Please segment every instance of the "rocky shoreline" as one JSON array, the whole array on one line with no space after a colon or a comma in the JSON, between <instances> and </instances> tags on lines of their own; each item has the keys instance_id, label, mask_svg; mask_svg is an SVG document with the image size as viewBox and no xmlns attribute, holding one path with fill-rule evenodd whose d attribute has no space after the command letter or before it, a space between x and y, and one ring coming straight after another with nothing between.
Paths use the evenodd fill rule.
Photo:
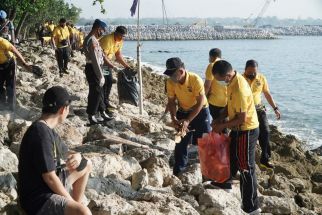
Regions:
<instances>
[{"instance_id":1,"label":"rocky shoreline","mask_svg":"<svg viewBox=\"0 0 322 215\"><path fill-rule=\"evenodd\" d=\"M234 183L232 192L228 192L218 189L211 189L202 183L202 177L198 163L192 162L187 172L177 177L173 176L170 165L173 161L172 152L176 143L172 140L173 129L167 126L170 119L159 120L163 113L166 100L164 89L165 78L153 72L151 68L143 67L144 83L144 112L141 116L137 107L127 104L118 104L116 85L113 85L111 99L116 106L115 119L102 126L86 127L86 105L88 89L84 73L85 59L79 52L70 62L70 75L59 78L53 50L41 47L33 42L26 42L18 47L28 61L36 64L44 68L44 74L42 78L37 78L32 74L28 73L21 68L17 76L17 109L15 117L7 111L0 111L0 214L22 214L17 205L16 177L18 161L17 155L22 137L28 126L39 117L41 110L41 98L46 89L54 85L64 86L78 100L73 103L73 113L57 131L71 148L81 152L92 161L94 167L90 177L85 200L94 215L105 215L172 214L233 215L244 214L240 208L239 182ZM322 159L316 152L304 150L301 142L293 136L283 134L271 125L272 135L272 161L276 167L274 173L261 170L257 167L259 197L263 213L270 214L297 214L305 215L322 214ZM138 145L120 144L105 138L107 134L121 138L138 143ZM260 154L257 146L257 162Z\"/></svg>"}]
</instances>

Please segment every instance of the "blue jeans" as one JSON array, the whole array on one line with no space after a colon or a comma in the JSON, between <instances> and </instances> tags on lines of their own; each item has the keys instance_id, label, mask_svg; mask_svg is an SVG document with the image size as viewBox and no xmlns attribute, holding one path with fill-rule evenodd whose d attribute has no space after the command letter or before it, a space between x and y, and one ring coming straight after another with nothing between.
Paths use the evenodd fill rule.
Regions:
<instances>
[{"instance_id":1,"label":"blue jeans","mask_svg":"<svg viewBox=\"0 0 322 215\"><path fill-rule=\"evenodd\" d=\"M259 129L257 127L256 129L243 131L232 131L230 134L231 139L230 152L230 157L231 173L233 177L239 169L240 173L240 189L242 200L242 209L247 213L251 212L259 208L258 198L257 193L257 180L255 170L255 148L259 133Z\"/></svg>"},{"instance_id":2,"label":"blue jeans","mask_svg":"<svg viewBox=\"0 0 322 215\"><path fill-rule=\"evenodd\" d=\"M191 122L188 127L191 132L188 132L185 137L183 137L180 143L176 144L174 152L175 159L175 163L173 169L173 175L177 175L185 169L188 163L188 154L187 147L188 149L188 144L192 144L197 145L197 139L202 137L203 133L208 133L211 131L210 122L210 115L208 107L207 108L203 108L199 113ZM189 116L190 112L184 112L180 110L178 110L176 116L178 120L185 119Z\"/></svg>"}]
</instances>

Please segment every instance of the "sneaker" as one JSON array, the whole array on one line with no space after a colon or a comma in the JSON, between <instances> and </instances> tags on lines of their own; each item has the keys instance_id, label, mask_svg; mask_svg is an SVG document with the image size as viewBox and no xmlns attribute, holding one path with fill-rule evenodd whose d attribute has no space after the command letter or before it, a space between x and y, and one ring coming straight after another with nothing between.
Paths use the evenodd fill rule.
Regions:
<instances>
[{"instance_id":1,"label":"sneaker","mask_svg":"<svg viewBox=\"0 0 322 215\"><path fill-rule=\"evenodd\" d=\"M213 186L215 186L215 187L223 189L229 192L230 191L232 190L232 184L230 183L224 182L226 183L220 183L212 181L210 184Z\"/></svg>"},{"instance_id":2,"label":"sneaker","mask_svg":"<svg viewBox=\"0 0 322 215\"><path fill-rule=\"evenodd\" d=\"M94 116L96 115L91 115L88 117L90 125L93 125L102 123L104 120L104 119L101 121Z\"/></svg>"},{"instance_id":3,"label":"sneaker","mask_svg":"<svg viewBox=\"0 0 322 215\"><path fill-rule=\"evenodd\" d=\"M100 113L100 115L105 121L109 121L113 119L113 118L108 115L105 111L104 111Z\"/></svg>"},{"instance_id":4,"label":"sneaker","mask_svg":"<svg viewBox=\"0 0 322 215\"><path fill-rule=\"evenodd\" d=\"M274 169L274 166L267 161L268 162L260 162L260 167L265 169L272 170Z\"/></svg>"},{"instance_id":5,"label":"sneaker","mask_svg":"<svg viewBox=\"0 0 322 215\"><path fill-rule=\"evenodd\" d=\"M69 74L68 70L66 68L65 70L64 68L63 73L68 74Z\"/></svg>"},{"instance_id":6,"label":"sneaker","mask_svg":"<svg viewBox=\"0 0 322 215\"><path fill-rule=\"evenodd\" d=\"M261 208L259 208L247 214L252 215L257 215L261 213L262 212Z\"/></svg>"}]
</instances>

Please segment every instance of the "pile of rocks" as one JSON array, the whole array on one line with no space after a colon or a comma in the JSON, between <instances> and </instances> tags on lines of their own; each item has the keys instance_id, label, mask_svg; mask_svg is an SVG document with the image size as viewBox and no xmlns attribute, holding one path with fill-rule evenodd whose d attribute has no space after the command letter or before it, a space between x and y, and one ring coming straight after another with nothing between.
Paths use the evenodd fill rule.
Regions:
<instances>
[{"instance_id":1,"label":"pile of rocks","mask_svg":"<svg viewBox=\"0 0 322 215\"><path fill-rule=\"evenodd\" d=\"M152 72L150 68L143 67L145 93L144 112L141 116L137 107L127 104L118 104L116 85L112 90L112 101L116 105L115 118L104 126L99 125L87 127L86 123L87 117L85 112L88 89L84 73L84 57L78 53L71 61L69 70L70 74L60 78L52 49L40 48L36 43L28 42L19 47L23 54L30 61L44 68L44 75L41 79L21 69L17 77L17 110L15 116L3 110L0 115L0 214L22 214L17 205L17 194L16 187L19 146L24 133L33 120L40 116L41 108L41 98L46 89L54 85L60 85L66 87L71 94L79 99L73 103L73 114L57 130L69 147L82 153L93 162L93 168L86 191L86 198L90 209L95 215L126 214L222 214L230 215L243 214L240 208L240 197L238 181L233 186L232 192L207 187L203 182L199 164L195 163L190 166L187 171L178 177L172 175L171 165L173 158L173 151L175 144L172 139L173 129L167 126L169 116L162 121L159 120L164 111L164 104L166 100L164 93L164 78ZM263 212L271 214L322 214L322 160L316 153L302 150L300 141L291 136L281 134L276 128L272 127L272 142L273 150L272 159L276 167L275 173L262 171L257 167L260 201ZM113 135L148 147L143 148L136 145L121 144L106 139L106 134Z\"/></svg>"}]
</instances>

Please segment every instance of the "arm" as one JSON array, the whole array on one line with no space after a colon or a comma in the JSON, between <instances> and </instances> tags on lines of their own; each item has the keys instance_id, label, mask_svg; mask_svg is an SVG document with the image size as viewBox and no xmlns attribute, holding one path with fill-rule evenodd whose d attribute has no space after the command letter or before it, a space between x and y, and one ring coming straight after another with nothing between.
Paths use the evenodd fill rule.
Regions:
<instances>
[{"instance_id":1,"label":"arm","mask_svg":"<svg viewBox=\"0 0 322 215\"><path fill-rule=\"evenodd\" d=\"M176 115L177 109L176 102L176 98L174 97L172 98L168 97L168 102L167 107L170 113L170 114L172 121L177 121Z\"/></svg>"},{"instance_id":2,"label":"arm","mask_svg":"<svg viewBox=\"0 0 322 215\"><path fill-rule=\"evenodd\" d=\"M70 200L73 200L71 196L67 191L56 174L55 171L50 171L52 172L44 173L43 172L42 177L45 182L48 186L54 193L65 197Z\"/></svg>"},{"instance_id":3,"label":"arm","mask_svg":"<svg viewBox=\"0 0 322 215\"><path fill-rule=\"evenodd\" d=\"M264 95L267 101L273 109L276 115L277 119L280 119L281 115L280 111L279 111L275 102L272 96L269 91L268 92L264 92Z\"/></svg>"},{"instance_id":4,"label":"arm","mask_svg":"<svg viewBox=\"0 0 322 215\"><path fill-rule=\"evenodd\" d=\"M94 71L99 81L103 76L103 75L102 71L101 66L98 61L99 56L97 56L97 51L94 49L98 48L94 46L96 45L94 45L92 40L91 39L91 44L89 46L89 56L92 62L92 65L94 69Z\"/></svg>"},{"instance_id":5,"label":"arm","mask_svg":"<svg viewBox=\"0 0 322 215\"><path fill-rule=\"evenodd\" d=\"M205 100L206 99L204 95L200 95L195 99L197 100L197 104L194 106L187 119L186 120L190 123L199 113L203 107Z\"/></svg>"},{"instance_id":6,"label":"arm","mask_svg":"<svg viewBox=\"0 0 322 215\"><path fill-rule=\"evenodd\" d=\"M242 113L237 113L234 119L229 120L229 121L218 124L214 124L212 125L213 129L214 132L219 133L224 129L226 128L230 128L239 126L245 122L247 117L246 112L240 112Z\"/></svg>"},{"instance_id":7,"label":"arm","mask_svg":"<svg viewBox=\"0 0 322 215\"><path fill-rule=\"evenodd\" d=\"M55 39L55 35L54 34L55 30L52 34L51 40L53 49L56 49L57 45L56 47Z\"/></svg>"},{"instance_id":8,"label":"arm","mask_svg":"<svg viewBox=\"0 0 322 215\"><path fill-rule=\"evenodd\" d=\"M120 50L115 53L116 61L118 62L126 68L130 68L130 67L124 60Z\"/></svg>"},{"instance_id":9,"label":"arm","mask_svg":"<svg viewBox=\"0 0 322 215\"><path fill-rule=\"evenodd\" d=\"M106 65L111 68L113 69L114 67L113 63L109 60L111 59L108 59L108 58L105 53L104 56L103 55L105 65Z\"/></svg>"},{"instance_id":10,"label":"arm","mask_svg":"<svg viewBox=\"0 0 322 215\"><path fill-rule=\"evenodd\" d=\"M30 67L30 65L28 65L23 57L19 51L18 51L13 45L11 50L19 60L26 69L28 70L32 69Z\"/></svg>"},{"instance_id":11,"label":"arm","mask_svg":"<svg viewBox=\"0 0 322 215\"><path fill-rule=\"evenodd\" d=\"M205 90L205 95L208 96L210 89L212 81L210 80L205 80L204 86Z\"/></svg>"}]
</instances>

